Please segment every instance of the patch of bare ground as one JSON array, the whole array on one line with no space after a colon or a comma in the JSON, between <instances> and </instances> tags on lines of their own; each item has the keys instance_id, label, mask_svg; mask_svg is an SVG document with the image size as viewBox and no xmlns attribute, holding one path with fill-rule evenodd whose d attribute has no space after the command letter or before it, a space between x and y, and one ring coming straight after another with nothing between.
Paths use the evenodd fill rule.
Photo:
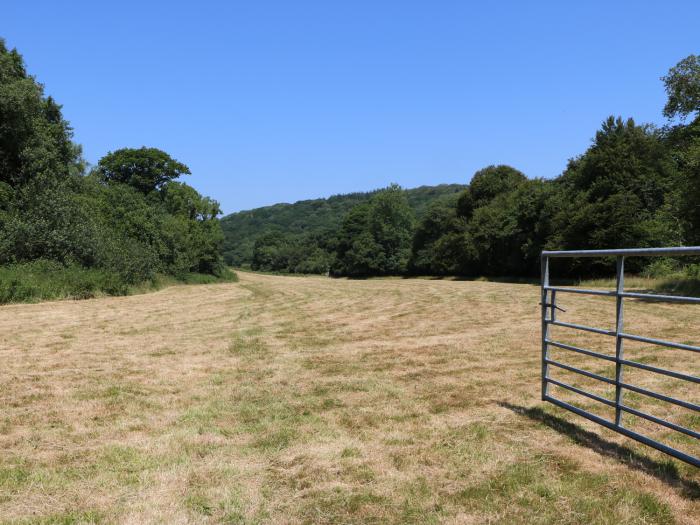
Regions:
<instances>
[{"instance_id":1,"label":"patch of bare ground","mask_svg":"<svg viewBox=\"0 0 700 525\"><path fill-rule=\"evenodd\" d=\"M173 287L150 295L0 307L0 519L4 523L300 523L696 523L700 513L700 474L694 469L571 414L540 403L539 288L524 284L396 279L357 281L241 274L239 283ZM629 331L698 344L698 307L629 301L626 318ZM558 299L568 310L561 319L610 327L613 305L600 299L574 296ZM700 363L693 354L629 345L629 352L645 362L698 374ZM637 383L698 403L697 390L673 380L638 374ZM699 418L630 394L629 402L698 430ZM554 335L565 342L608 352L614 351L609 340L561 330ZM629 416L628 424L698 454L696 444ZM609 376L610 370L584 357L561 354L559 358ZM563 374L559 378L581 386L599 387Z\"/></svg>"}]
</instances>

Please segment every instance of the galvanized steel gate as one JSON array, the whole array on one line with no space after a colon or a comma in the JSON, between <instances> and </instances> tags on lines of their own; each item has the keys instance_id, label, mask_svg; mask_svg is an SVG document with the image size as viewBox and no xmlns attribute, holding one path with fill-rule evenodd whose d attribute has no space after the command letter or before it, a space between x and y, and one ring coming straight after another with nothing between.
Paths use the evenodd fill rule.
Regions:
<instances>
[{"instance_id":1,"label":"galvanized steel gate","mask_svg":"<svg viewBox=\"0 0 700 525\"><path fill-rule=\"evenodd\" d=\"M700 303L700 298L624 292L624 268L625 256L667 256L700 255L700 247L682 247L676 248L568 251L543 251L541 260L542 268L541 295L542 315L542 371L541 376L542 400L550 402L608 428L700 468L700 458L683 452L625 427L621 418L625 412L694 438L700 440L700 434L696 431L625 405L623 395L626 390L679 406L700 413L700 405L626 383L623 376L625 366L667 376L697 384L700 383L699 377L624 359L624 341L628 340L693 352L700 352L700 347L630 334L623 331L624 298L648 299L667 302ZM617 257L616 289L612 291L550 286L550 259L566 257ZM616 297L616 321L614 330L606 330L557 320L557 293L572 293L599 296ZM550 334L550 326L556 326L615 337L615 356L608 355L552 340ZM615 363L615 378L610 378L551 359L549 351L550 346ZM550 377L550 366L585 376L615 386L615 399L611 400ZM599 402L615 409L614 421L604 418L549 395L549 385L554 385L574 393Z\"/></svg>"}]
</instances>

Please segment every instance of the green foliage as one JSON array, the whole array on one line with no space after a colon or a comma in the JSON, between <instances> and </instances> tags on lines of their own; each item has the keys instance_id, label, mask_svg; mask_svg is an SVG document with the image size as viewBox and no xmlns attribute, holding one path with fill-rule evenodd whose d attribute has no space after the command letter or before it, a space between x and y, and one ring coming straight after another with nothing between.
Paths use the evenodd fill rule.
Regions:
<instances>
[{"instance_id":1,"label":"green foliage","mask_svg":"<svg viewBox=\"0 0 700 525\"><path fill-rule=\"evenodd\" d=\"M0 267L0 304L12 302L32 302L40 300L69 298L78 299L90 298L100 294L125 295L129 290L128 286L115 274L105 270L93 268L88 268L75 264L65 266L58 262L44 259L40 259L30 262Z\"/></svg>"},{"instance_id":2,"label":"green foliage","mask_svg":"<svg viewBox=\"0 0 700 525\"><path fill-rule=\"evenodd\" d=\"M669 97L663 113L669 118L679 116L683 119L694 114L695 118L690 124L673 126L666 129L664 135L664 144L671 153L679 174L679 180L675 192L676 199L680 204L680 221L684 231L684 236L688 243L700 244L700 55L690 55L673 67L663 79Z\"/></svg>"},{"instance_id":3,"label":"green foliage","mask_svg":"<svg viewBox=\"0 0 700 525\"><path fill-rule=\"evenodd\" d=\"M410 255L414 216L404 191L398 186L394 184L374 195L368 203L358 205L350 211L339 233L337 255L332 270L333 274L360 277L372 275L399 275L406 272Z\"/></svg>"},{"instance_id":4,"label":"green foliage","mask_svg":"<svg viewBox=\"0 0 700 525\"><path fill-rule=\"evenodd\" d=\"M149 281L130 284L119 274L105 268L89 268L76 264L64 265L56 261L39 259L31 262L0 266L0 304L16 302L34 302L42 300L65 299L85 299L105 295L123 295L160 288L166 285L179 283L190 284L207 284L224 281L237 281L237 276L227 268L218 276L196 273L189 273L179 279L163 274L155 274Z\"/></svg>"},{"instance_id":5,"label":"green foliage","mask_svg":"<svg viewBox=\"0 0 700 525\"><path fill-rule=\"evenodd\" d=\"M518 171L507 166L487 167L476 174L476 190L471 186L459 196L455 205L446 203L431 210L418 225L413 241L412 271L418 273L476 275L505 275L514 276L531 275L538 270L540 252L551 231L551 217L556 207L557 189L552 181L528 180Z\"/></svg>"},{"instance_id":6,"label":"green foliage","mask_svg":"<svg viewBox=\"0 0 700 525\"><path fill-rule=\"evenodd\" d=\"M68 175L75 167L80 165L80 149L71 142L72 133L68 124L62 117L60 108L51 97L44 98L43 87L27 74L21 55L15 50L7 50L4 40L0 39L0 181L13 186L24 184L34 177L47 176L54 178L62 178Z\"/></svg>"},{"instance_id":7,"label":"green foliage","mask_svg":"<svg viewBox=\"0 0 700 525\"><path fill-rule=\"evenodd\" d=\"M408 199L400 186L394 184L385 190L378 193L371 199L368 214L368 231L373 241L380 248L377 252L379 273L392 275L404 273L410 256L410 249L415 217L408 203Z\"/></svg>"},{"instance_id":8,"label":"green foliage","mask_svg":"<svg viewBox=\"0 0 700 525\"><path fill-rule=\"evenodd\" d=\"M526 176L521 172L507 165L500 165L498 166L490 166L476 172L471 181L468 190L470 196L471 206L472 210L488 203L500 195L513 191L527 180ZM460 203L463 208L460 209L460 215L467 217L470 215L468 208L465 207L465 203Z\"/></svg>"},{"instance_id":9,"label":"green foliage","mask_svg":"<svg viewBox=\"0 0 700 525\"><path fill-rule=\"evenodd\" d=\"M458 246L466 225L464 219L458 216L458 206L461 206L465 195L470 195L466 189L457 200L456 196L436 201L431 205L417 225L413 236L412 243L411 257L409 261L409 269L412 273L421 274L443 275L456 272L457 262L463 252ZM452 254L450 249L454 247L456 253Z\"/></svg>"},{"instance_id":10,"label":"green foliage","mask_svg":"<svg viewBox=\"0 0 700 525\"><path fill-rule=\"evenodd\" d=\"M555 219L556 235L549 240L549 244L566 249L592 249L646 247L678 244L682 236L677 199L673 197L672 189L678 184L678 175L671 156L659 133L647 126L637 126L632 119L626 121L609 117L597 133L593 144L584 155L572 161L559 180L562 186L564 206ZM608 272L612 268L610 260L572 261L572 271L584 270L588 273ZM629 269L639 271L641 261L631 260Z\"/></svg>"},{"instance_id":11,"label":"green foliage","mask_svg":"<svg viewBox=\"0 0 700 525\"><path fill-rule=\"evenodd\" d=\"M109 153L99 161L96 172L105 182L112 183L126 184L143 193L147 193L158 190L169 181L179 178L181 175L190 174L189 167L173 159L166 153L156 148L149 148L143 147L138 149L125 148Z\"/></svg>"},{"instance_id":12,"label":"green foliage","mask_svg":"<svg viewBox=\"0 0 700 525\"><path fill-rule=\"evenodd\" d=\"M89 266L95 263L97 257L96 248L97 225L94 217L79 193L83 186L83 182L79 177L70 176L64 179L53 178L48 175L38 175L23 185L16 187L0 228L0 264L29 261L41 258L55 260L63 263L76 262Z\"/></svg>"},{"instance_id":13,"label":"green foliage","mask_svg":"<svg viewBox=\"0 0 700 525\"><path fill-rule=\"evenodd\" d=\"M467 259L462 266L464 273L475 275L500 275L517 276L536 275L539 270L539 258L541 250L551 233L550 218L557 204L556 197L556 189L552 182L537 179L520 183L508 191L498 195L486 204L476 210L467 228L467 232L472 245L473 257Z\"/></svg>"},{"instance_id":14,"label":"green foliage","mask_svg":"<svg viewBox=\"0 0 700 525\"><path fill-rule=\"evenodd\" d=\"M665 128L663 136L664 144L668 149L674 161L675 168L678 172L678 184L672 190L675 201L679 203L680 211L679 219L683 229L684 237L688 243L700 244L700 115L688 125L681 125Z\"/></svg>"},{"instance_id":15,"label":"green foliage","mask_svg":"<svg viewBox=\"0 0 700 525\"><path fill-rule=\"evenodd\" d=\"M470 275L536 276L539 270L539 254L543 248L560 249L591 249L672 245L682 243L684 238L678 192L679 180L678 169L661 133L647 126L638 126L631 120L610 117L604 122L591 147L581 156L571 161L563 175L554 181L528 180L520 172L506 166L490 167L477 172L469 187L459 197L454 211L465 223L456 222L447 212L443 212L442 235L436 238L436 232L426 238L425 230L436 231L435 215L424 218L414 237L414 261L422 261L428 253L434 261L428 265L415 264L414 270L432 273L455 273ZM610 260L574 260L566 270L572 274L588 275L612 271ZM633 271L642 271L643 260L631 260L628 268Z\"/></svg>"},{"instance_id":16,"label":"green foliage","mask_svg":"<svg viewBox=\"0 0 700 525\"><path fill-rule=\"evenodd\" d=\"M224 217L221 221L225 236L224 247L224 258L229 265L240 267L252 266L254 247L257 239L271 232L279 233L289 240L290 244L308 245L313 242L331 258L335 249L334 243L346 215L356 205L368 202L377 191L372 192L338 195L325 199L306 200L291 204L278 204L252 210L238 212ZM405 194L409 204L415 215L420 217L431 203L446 196L454 195L463 190L466 186L456 184L434 186L427 186L406 190ZM264 268L268 271L289 271L283 268ZM317 251L315 259L321 254Z\"/></svg>"},{"instance_id":17,"label":"green foliage","mask_svg":"<svg viewBox=\"0 0 700 525\"><path fill-rule=\"evenodd\" d=\"M26 72L21 56L15 50L9 51L0 40L0 266L0 302L67 297L87 297L99 293L123 294L145 282L154 284L166 274L186 281L193 275L204 274L223 279L231 278L221 256L223 234L217 217L220 213L219 203L201 195L192 187L172 180L190 170L161 151L153 148L123 149L107 155L87 177L79 148L71 142L71 129L61 114L61 109Z\"/></svg>"},{"instance_id":18,"label":"green foliage","mask_svg":"<svg viewBox=\"0 0 700 525\"><path fill-rule=\"evenodd\" d=\"M323 248L327 243L320 237L311 235L301 236L286 236L278 232L270 232L259 237L255 242L251 266L254 270L289 273L312 274L323 274L329 271L332 257L328 250Z\"/></svg>"},{"instance_id":19,"label":"green foliage","mask_svg":"<svg viewBox=\"0 0 700 525\"><path fill-rule=\"evenodd\" d=\"M668 100L664 108L664 115L669 118L679 116L683 118L693 113L700 113L700 56L692 54L682 60L675 66L670 69L668 74L663 79L668 97Z\"/></svg>"}]
</instances>

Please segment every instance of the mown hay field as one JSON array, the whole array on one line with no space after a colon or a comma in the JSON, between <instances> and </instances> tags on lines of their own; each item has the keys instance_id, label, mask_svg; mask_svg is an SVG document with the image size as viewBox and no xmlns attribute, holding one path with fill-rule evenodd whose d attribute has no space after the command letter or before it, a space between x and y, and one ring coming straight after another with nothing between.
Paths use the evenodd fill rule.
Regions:
<instances>
[{"instance_id":1,"label":"mown hay field","mask_svg":"<svg viewBox=\"0 0 700 525\"><path fill-rule=\"evenodd\" d=\"M583 523L691 524L700 522L700 472L567 412L540 401L540 354L539 287L532 285L485 282L393 279L356 281L240 273L240 283L171 287L156 293L129 297L2 306L0 312L0 523ZM627 331L697 344L700 307L629 301L626 313ZM607 298L559 296L566 311L559 319L607 327L613 324L614 306ZM628 355L642 361L698 374L700 362L692 353L629 344ZM697 388L646 373L629 373L627 380L698 403ZM700 417L631 394L627 402L698 430ZM556 329L555 338L612 354L614 339ZM693 442L626 415L626 423L698 455ZM610 366L555 350L555 357L610 376ZM611 390L553 371L556 377L611 397ZM592 401L581 404L609 416Z\"/></svg>"}]
</instances>

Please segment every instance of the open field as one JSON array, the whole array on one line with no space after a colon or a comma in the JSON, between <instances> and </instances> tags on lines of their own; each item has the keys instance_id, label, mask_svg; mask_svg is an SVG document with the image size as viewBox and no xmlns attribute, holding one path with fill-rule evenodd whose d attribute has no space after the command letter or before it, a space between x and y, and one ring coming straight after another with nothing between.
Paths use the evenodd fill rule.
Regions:
<instances>
[{"instance_id":1,"label":"open field","mask_svg":"<svg viewBox=\"0 0 700 525\"><path fill-rule=\"evenodd\" d=\"M285 277L240 273L240 283L173 287L148 295L0 307L0 521L4 523L586 523L697 523L700 516L700 471L540 401L539 288L528 284L418 280L345 281L316 277ZM626 313L627 331L697 344L700 307L629 301ZM607 299L561 295L558 302L568 310L560 319L610 328L615 306ZM629 355L642 361L698 374L700 362L693 354L629 345ZM675 381L632 372L626 379L698 403L697 392ZM700 418L630 395L628 402L698 430ZM560 340L608 352L614 351L613 339L555 331ZM670 435L626 416L629 423L662 437ZM691 441L673 437L672 444L698 454ZM587 361L589 370L610 375L610 367ZM585 360L561 352L555 357L584 366ZM581 386L589 383L559 373L561 378Z\"/></svg>"}]
</instances>

